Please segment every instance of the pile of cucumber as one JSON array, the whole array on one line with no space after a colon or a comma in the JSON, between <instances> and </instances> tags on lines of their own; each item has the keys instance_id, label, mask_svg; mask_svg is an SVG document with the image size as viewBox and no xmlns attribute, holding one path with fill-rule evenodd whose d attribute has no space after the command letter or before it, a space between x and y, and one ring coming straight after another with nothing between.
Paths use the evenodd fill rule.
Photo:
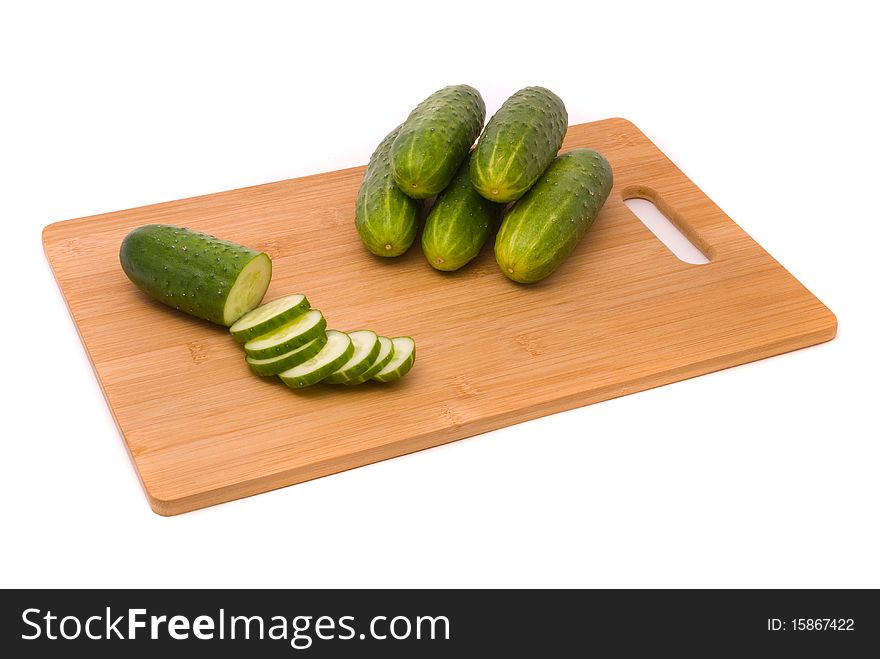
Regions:
<instances>
[{"instance_id":1,"label":"pile of cucumber","mask_svg":"<svg viewBox=\"0 0 880 659\"><path fill-rule=\"evenodd\" d=\"M575 149L557 157L567 129L567 110L559 97L543 87L526 87L509 98L483 128L486 107L478 91L468 85L455 85L439 90L420 103L400 126L391 131L372 154L356 202L355 223L362 242L371 253L389 258L405 253L416 239L421 201L435 196L422 233L422 250L429 263L438 270L456 271L478 255L503 212L507 210L495 240L495 258L502 272L515 282L528 283L539 281L559 267L594 221L609 194L613 183L610 165L602 155L592 149Z\"/></svg>"},{"instance_id":2,"label":"pile of cucumber","mask_svg":"<svg viewBox=\"0 0 880 659\"><path fill-rule=\"evenodd\" d=\"M346 332L329 329L321 312L312 308L304 295L288 295L259 306L270 282L273 265L267 254L210 235L175 226L153 224L137 228L126 236L120 247L120 262L125 273L140 289L161 302L192 315L229 327L232 336L244 346L247 362L253 372L261 376L279 376L290 388L301 388L320 382L354 385L370 381L390 382L404 376L414 365L416 345L411 337L387 338L369 330Z\"/></svg>"},{"instance_id":3,"label":"pile of cucumber","mask_svg":"<svg viewBox=\"0 0 880 659\"><path fill-rule=\"evenodd\" d=\"M247 365L259 376L278 376L290 388L302 388L318 383L356 385L369 381L390 382L403 377L413 366L415 359L415 343L411 337L387 338L367 329L347 332L328 329L321 311L312 308L303 294L292 294L271 301L247 313L230 327L231 335L245 348Z\"/></svg>"}]
</instances>

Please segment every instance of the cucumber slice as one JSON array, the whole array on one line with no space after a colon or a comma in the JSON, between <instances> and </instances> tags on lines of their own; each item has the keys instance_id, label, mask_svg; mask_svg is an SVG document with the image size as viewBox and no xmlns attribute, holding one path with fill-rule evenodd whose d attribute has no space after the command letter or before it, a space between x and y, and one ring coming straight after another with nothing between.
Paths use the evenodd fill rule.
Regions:
<instances>
[{"instance_id":1,"label":"cucumber slice","mask_svg":"<svg viewBox=\"0 0 880 659\"><path fill-rule=\"evenodd\" d=\"M393 357L384 368L371 377L373 379L382 382L390 382L398 379L404 376L413 366L415 359L415 343L413 339L409 337L397 337L392 339L394 349L393 353Z\"/></svg>"},{"instance_id":2,"label":"cucumber slice","mask_svg":"<svg viewBox=\"0 0 880 659\"><path fill-rule=\"evenodd\" d=\"M369 380L377 373L383 369L393 357L393 344L390 338L379 336L378 340L380 348L377 357L370 367L361 374L343 382L347 385L354 385L361 384Z\"/></svg>"},{"instance_id":3,"label":"cucumber slice","mask_svg":"<svg viewBox=\"0 0 880 659\"><path fill-rule=\"evenodd\" d=\"M350 338L346 333L333 330L327 330L327 342L318 354L299 365L280 373L279 376L289 388L303 388L319 382L332 373L349 360L354 350L354 347Z\"/></svg>"},{"instance_id":4,"label":"cucumber slice","mask_svg":"<svg viewBox=\"0 0 880 659\"><path fill-rule=\"evenodd\" d=\"M254 373L261 376L270 376L278 374L302 363L316 355L324 346L327 342L326 332L322 334L308 343L282 355L265 359L257 359L247 356L246 361Z\"/></svg>"},{"instance_id":5,"label":"cucumber slice","mask_svg":"<svg viewBox=\"0 0 880 659\"><path fill-rule=\"evenodd\" d=\"M304 295L298 294L291 294L271 301L247 313L243 316L230 327L231 334L238 342L243 343L266 334L279 327L288 323L309 310L310 304Z\"/></svg>"},{"instance_id":6,"label":"cucumber slice","mask_svg":"<svg viewBox=\"0 0 880 659\"><path fill-rule=\"evenodd\" d=\"M380 350L379 338L375 332L368 330L359 330L348 333L354 346L354 351L349 360L324 380L328 384L339 384L360 375L373 365Z\"/></svg>"},{"instance_id":7,"label":"cucumber slice","mask_svg":"<svg viewBox=\"0 0 880 659\"><path fill-rule=\"evenodd\" d=\"M326 329L326 322L319 310L312 309L297 317L292 321L268 334L251 340L244 344L244 348L248 355L256 359L265 359L287 353L311 341L320 335Z\"/></svg>"}]
</instances>

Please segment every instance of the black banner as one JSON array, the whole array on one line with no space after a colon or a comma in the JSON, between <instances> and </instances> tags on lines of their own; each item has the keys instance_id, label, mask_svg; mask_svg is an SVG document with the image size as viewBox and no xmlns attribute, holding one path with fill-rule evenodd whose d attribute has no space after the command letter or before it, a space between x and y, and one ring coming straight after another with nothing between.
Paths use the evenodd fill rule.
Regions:
<instances>
[{"instance_id":1,"label":"black banner","mask_svg":"<svg viewBox=\"0 0 880 659\"><path fill-rule=\"evenodd\" d=\"M720 652L773 652L785 656L860 656L863 651L880 647L880 601L877 591L804 590L784 591L685 591L558 591L536 590L484 591L439 590L327 591L229 591L90 590L82 591L2 591L0 647L10 656L63 656L79 650L91 657L118 657L132 648L161 653L161 657L192 657L194 652L233 651L242 656L281 657L400 656L437 657L482 651L520 656L561 656L601 649L616 656L643 655L646 646L676 656L713 656Z\"/></svg>"}]
</instances>

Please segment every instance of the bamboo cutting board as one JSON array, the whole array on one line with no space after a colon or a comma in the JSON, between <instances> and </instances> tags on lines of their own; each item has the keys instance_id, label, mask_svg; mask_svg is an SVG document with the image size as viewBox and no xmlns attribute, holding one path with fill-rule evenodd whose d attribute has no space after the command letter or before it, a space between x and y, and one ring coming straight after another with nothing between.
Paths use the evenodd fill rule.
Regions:
<instances>
[{"instance_id":1,"label":"bamboo cutting board","mask_svg":"<svg viewBox=\"0 0 880 659\"><path fill-rule=\"evenodd\" d=\"M570 259L550 278L528 287L511 283L497 270L490 245L476 260L457 273L438 273L426 263L417 244L405 255L391 261L372 256L362 247L354 228L354 203L364 168L356 168L52 224L43 231L45 251L152 506L158 514L171 515L289 485L528 420L826 341L836 334L836 317L716 206L629 121L612 119L570 127L563 149L588 146L604 153L613 167L615 183L608 202ZM118 263L119 243L131 229L148 222L182 225L266 251L274 261L274 277L266 299L301 291L328 318L328 326L344 330L370 328L389 336L411 334L418 344L417 364L407 377L389 386L371 382L360 387L318 386L294 393L276 378L261 379L249 373L241 349L223 329L150 301L127 280ZM650 198L712 261L693 266L678 260L624 205L624 198Z\"/></svg>"}]
</instances>

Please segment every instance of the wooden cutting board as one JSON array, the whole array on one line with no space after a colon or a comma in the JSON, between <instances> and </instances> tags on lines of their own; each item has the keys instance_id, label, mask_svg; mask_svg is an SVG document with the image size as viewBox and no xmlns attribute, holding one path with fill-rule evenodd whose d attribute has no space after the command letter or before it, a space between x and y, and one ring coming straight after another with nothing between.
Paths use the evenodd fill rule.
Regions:
<instances>
[{"instance_id":1,"label":"wooden cutting board","mask_svg":"<svg viewBox=\"0 0 880 659\"><path fill-rule=\"evenodd\" d=\"M563 149L590 147L602 151L613 165L615 185L596 223L564 265L548 279L528 287L512 283L499 273L490 247L458 273L439 273L426 263L417 244L405 255L391 261L372 256L362 247L354 228L354 203L363 172L361 167L57 223L46 227L42 236L46 253L155 513L171 515L301 482L571 408L586 405L829 340L836 332L835 316L728 217L629 121L612 119L570 127ZM129 230L148 222L182 225L266 251L274 261L274 276L266 299L301 291L327 316L328 326L344 330L370 328L387 335L411 334L419 345L416 365L407 377L391 385L372 383L353 388L322 385L294 393L275 378L261 379L249 373L241 349L223 329L150 301L127 280L118 263L119 244ZM625 207L624 198L650 198L712 261L693 266L679 260Z\"/></svg>"}]
</instances>

